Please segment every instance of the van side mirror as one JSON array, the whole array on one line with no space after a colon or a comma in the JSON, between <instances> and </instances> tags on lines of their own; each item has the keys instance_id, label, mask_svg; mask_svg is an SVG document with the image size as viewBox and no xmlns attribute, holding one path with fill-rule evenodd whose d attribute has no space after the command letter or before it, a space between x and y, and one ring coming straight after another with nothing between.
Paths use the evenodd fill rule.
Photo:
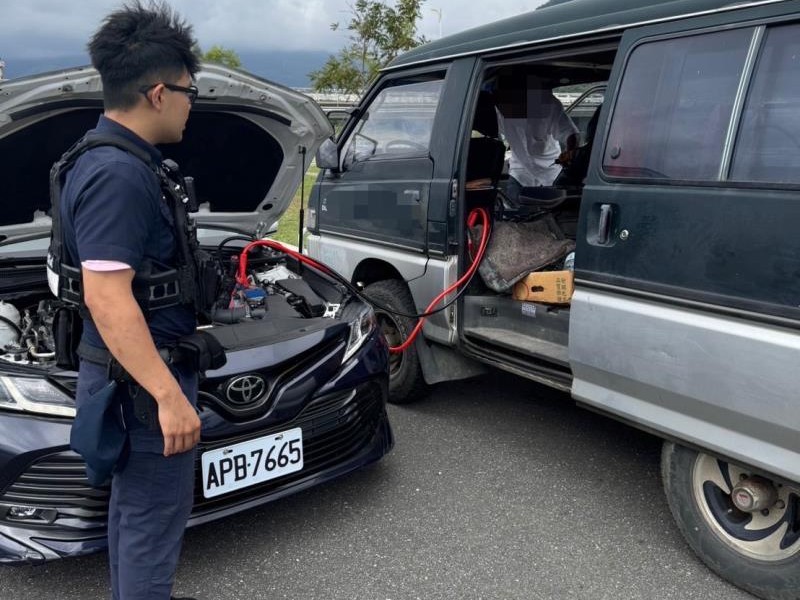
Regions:
<instances>
[{"instance_id":1,"label":"van side mirror","mask_svg":"<svg viewBox=\"0 0 800 600\"><path fill-rule=\"evenodd\" d=\"M354 114L358 114L358 109L354 107L350 108L342 109L334 109L330 110L325 113L330 122L334 125L338 131Z\"/></svg>"},{"instance_id":2,"label":"van side mirror","mask_svg":"<svg viewBox=\"0 0 800 600\"><path fill-rule=\"evenodd\" d=\"M328 138L322 142L315 156L315 161L318 168L325 169L330 169L335 172L339 172L339 154L337 145L332 139Z\"/></svg>"}]
</instances>

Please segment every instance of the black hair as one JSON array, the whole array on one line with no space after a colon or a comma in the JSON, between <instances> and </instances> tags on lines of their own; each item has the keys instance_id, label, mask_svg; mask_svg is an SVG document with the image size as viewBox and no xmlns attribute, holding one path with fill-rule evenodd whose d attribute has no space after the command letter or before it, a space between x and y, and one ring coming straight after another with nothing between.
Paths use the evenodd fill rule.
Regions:
<instances>
[{"instance_id":1,"label":"black hair","mask_svg":"<svg viewBox=\"0 0 800 600\"><path fill-rule=\"evenodd\" d=\"M166 3L151 0L146 7L139 0L135 0L106 17L102 25L90 40L88 47L92 63L101 75L105 109L131 109L141 97L140 88L159 82L175 83L187 70L191 77L199 70L199 60L193 49L196 43L192 35L192 27L179 17Z\"/></svg>"}]
</instances>

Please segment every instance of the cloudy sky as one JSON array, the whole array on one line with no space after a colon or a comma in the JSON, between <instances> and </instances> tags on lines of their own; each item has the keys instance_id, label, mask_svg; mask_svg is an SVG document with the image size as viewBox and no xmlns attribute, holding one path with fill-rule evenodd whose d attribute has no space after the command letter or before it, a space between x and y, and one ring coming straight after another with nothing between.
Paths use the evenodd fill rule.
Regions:
<instances>
[{"instance_id":1,"label":"cloudy sky","mask_svg":"<svg viewBox=\"0 0 800 600\"><path fill-rule=\"evenodd\" d=\"M220 44L240 52L279 50L287 51L323 50L335 53L346 41L346 31L331 32L330 23L338 21L345 24L349 21L348 0L168 0L170 4L194 25L196 35L202 47ZM0 57L45 58L66 54L83 55L87 39L97 27L103 16L121 4L123 0L0 0ZM440 26L443 35L532 10L545 0L507 0L491 2L472 0L427 0L423 6L423 17L418 31L430 39L438 39Z\"/></svg>"}]
</instances>

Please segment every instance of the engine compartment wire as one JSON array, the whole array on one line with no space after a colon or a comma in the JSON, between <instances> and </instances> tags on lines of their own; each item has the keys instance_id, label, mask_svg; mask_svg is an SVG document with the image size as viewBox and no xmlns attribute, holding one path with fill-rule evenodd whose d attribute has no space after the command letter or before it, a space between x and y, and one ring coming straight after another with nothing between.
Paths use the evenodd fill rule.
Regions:
<instances>
[{"instance_id":1,"label":"engine compartment wire","mask_svg":"<svg viewBox=\"0 0 800 600\"><path fill-rule=\"evenodd\" d=\"M467 222L468 227L474 227L478 220L482 221L481 237L477 251L472 258L472 241L468 240L468 252L472 260L468 269L458 280L444 290L433 299L422 314L407 314L387 307L375 301L340 274L326 265L312 258L273 240L255 240L246 245L240 253L237 269L236 282L244 287L250 284L247 274L248 253L255 247L267 247L281 252L295 259L298 263L308 265L333 278L362 300L381 311L395 315L418 320L414 328L403 343L399 346L390 347L389 351L396 354L405 351L415 340L422 328L426 319L448 308L465 292L484 255L491 236L491 220L487 210L479 207L470 212ZM461 286L461 289L451 299L438 308L435 308L442 299Z\"/></svg>"}]
</instances>

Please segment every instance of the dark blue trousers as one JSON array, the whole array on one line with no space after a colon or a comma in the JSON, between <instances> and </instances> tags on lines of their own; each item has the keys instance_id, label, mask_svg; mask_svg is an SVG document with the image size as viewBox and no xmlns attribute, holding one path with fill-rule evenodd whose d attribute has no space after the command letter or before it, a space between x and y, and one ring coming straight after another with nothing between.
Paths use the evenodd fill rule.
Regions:
<instances>
[{"instance_id":1,"label":"dark blue trousers","mask_svg":"<svg viewBox=\"0 0 800 600\"><path fill-rule=\"evenodd\" d=\"M124 469L113 476L108 525L109 557L111 574L112 598L116 600L167 600L170 596L178 562L185 525L192 507L194 474L194 451L168 457L152 452L133 450Z\"/></svg>"},{"instance_id":2,"label":"dark blue trousers","mask_svg":"<svg viewBox=\"0 0 800 600\"><path fill-rule=\"evenodd\" d=\"M193 505L194 469L195 450L168 457L163 457L163 437L159 430L149 429L135 418L127 385L121 384L119 388L130 439L130 452L124 466L113 474L108 520L108 535L112 596L113 600L169 600L178 562L185 526ZM80 367L77 403L85 391L90 393L106 382L106 368L83 360ZM182 369L173 369L185 394L193 403L197 395L197 375Z\"/></svg>"}]
</instances>

